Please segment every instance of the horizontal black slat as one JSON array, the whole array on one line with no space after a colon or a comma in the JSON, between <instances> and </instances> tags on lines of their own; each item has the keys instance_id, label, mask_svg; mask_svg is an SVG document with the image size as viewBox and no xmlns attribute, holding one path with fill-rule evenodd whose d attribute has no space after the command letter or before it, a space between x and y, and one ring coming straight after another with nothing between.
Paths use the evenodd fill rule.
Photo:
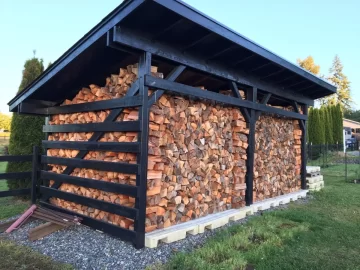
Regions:
<instances>
[{"instance_id":1,"label":"horizontal black slat","mask_svg":"<svg viewBox=\"0 0 360 270\"><path fill-rule=\"evenodd\" d=\"M51 172L41 171L40 177L43 179L53 180L56 182L58 181L84 187L98 189L104 191L118 193L126 195L133 197L137 197L137 188L138 187L124 184L120 184L109 182L99 180L95 180L87 178L78 177L61 174L53 173Z\"/></svg>"},{"instance_id":2,"label":"horizontal black slat","mask_svg":"<svg viewBox=\"0 0 360 270\"><path fill-rule=\"evenodd\" d=\"M86 160L74 158L69 158L51 157L42 155L41 158L41 163L50 164L55 164L60 165L71 166L75 168L83 168L99 170L106 171L117 172L131 174L136 174L138 171L138 164L132 164L116 162L109 162L94 160Z\"/></svg>"},{"instance_id":3,"label":"horizontal black slat","mask_svg":"<svg viewBox=\"0 0 360 270\"><path fill-rule=\"evenodd\" d=\"M31 193L31 189L29 188L27 188L25 189L10 190L6 191L0 191L0 197L16 196L21 195L29 195Z\"/></svg>"},{"instance_id":4,"label":"horizontal black slat","mask_svg":"<svg viewBox=\"0 0 360 270\"><path fill-rule=\"evenodd\" d=\"M138 210L137 209L112 203L94 199L82 196L67 192L62 191L48 187L40 186L40 192L51 197L54 197L69 201L93 208L108 212L129 218L136 219L138 214Z\"/></svg>"},{"instance_id":5,"label":"horizontal black slat","mask_svg":"<svg viewBox=\"0 0 360 270\"><path fill-rule=\"evenodd\" d=\"M89 141L85 142L77 141L78 142L72 141L47 141L43 140L42 144L44 148L61 149L73 149L77 150L98 151L105 151L120 152L124 152L139 153L139 142L105 142Z\"/></svg>"},{"instance_id":6,"label":"horizontal black slat","mask_svg":"<svg viewBox=\"0 0 360 270\"><path fill-rule=\"evenodd\" d=\"M65 114L82 112L95 111L111 109L122 108L134 107L141 106L142 102L142 96L134 96L130 97L126 97L107 100L91 102L61 106L57 106L40 109L36 109L43 111L43 114L46 115Z\"/></svg>"},{"instance_id":7,"label":"horizontal black slat","mask_svg":"<svg viewBox=\"0 0 360 270\"><path fill-rule=\"evenodd\" d=\"M232 97L209 91L205 91L198 88L182 84L158 78L146 74L145 79L145 85L153 88L157 88L182 94L196 97L215 101L233 106L246 108L253 109L264 112L277 114L292 118L297 119L307 120L307 116L302 114L268 106L261 104L239 99Z\"/></svg>"},{"instance_id":8,"label":"horizontal black slat","mask_svg":"<svg viewBox=\"0 0 360 270\"><path fill-rule=\"evenodd\" d=\"M0 180L3 179L16 179L27 178L31 178L31 172L11 172L9 173L1 173L0 176Z\"/></svg>"},{"instance_id":9,"label":"horizontal black slat","mask_svg":"<svg viewBox=\"0 0 360 270\"><path fill-rule=\"evenodd\" d=\"M17 156L13 155L3 155L5 156L0 156L0 162L6 162L4 161L13 162L23 162L32 161L32 155L21 155Z\"/></svg>"},{"instance_id":10,"label":"horizontal black slat","mask_svg":"<svg viewBox=\"0 0 360 270\"><path fill-rule=\"evenodd\" d=\"M140 131L140 121L123 121L121 122L110 122L98 123L76 124L51 125L43 125L43 132L117 132L134 131L132 132Z\"/></svg>"},{"instance_id":11,"label":"horizontal black slat","mask_svg":"<svg viewBox=\"0 0 360 270\"><path fill-rule=\"evenodd\" d=\"M123 240L125 241L129 241L134 242L136 236L136 232L134 231L119 227L106 222L101 221L84 215L79 214L75 212L58 207L42 201L40 201L40 205L46 208L68 214L77 216L82 218L82 224L90 227L94 229L99 230L111 235L118 237Z\"/></svg>"}]
</instances>

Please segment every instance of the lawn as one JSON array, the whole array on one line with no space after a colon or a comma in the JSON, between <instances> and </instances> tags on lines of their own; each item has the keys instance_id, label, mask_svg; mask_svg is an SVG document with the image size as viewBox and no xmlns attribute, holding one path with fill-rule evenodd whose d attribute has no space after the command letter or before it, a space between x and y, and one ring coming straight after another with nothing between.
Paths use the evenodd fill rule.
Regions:
<instances>
[{"instance_id":1,"label":"lawn","mask_svg":"<svg viewBox=\"0 0 360 270\"><path fill-rule=\"evenodd\" d=\"M52 270L69 270L74 268L71 265L54 262L50 257L40 254L27 247L17 245L9 241L0 238L0 269L7 270L15 270L19 269L28 270L39 270L43 269Z\"/></svg>"},{"instance_id":2,"label":"lawn","mask_svg":"<svg viewBox=\"0 0 360 270\"><path fill-rule=\"evenodd\" d=\"M350 269L360 269L360 184L346 183L343 177L338 177L344 175L344 164L322 169L325 176L325 189L314 194L314 198L306 204L291 204L288 209L263 213L261 216L251 217L248 223L244 225L238 225L222 230L202 247L190 253L176 253L168 264L154 267L162 269L254 269ZM352 173L349 178L354 177L359 165L349 165Z\"/></svg>"}]
</instances>

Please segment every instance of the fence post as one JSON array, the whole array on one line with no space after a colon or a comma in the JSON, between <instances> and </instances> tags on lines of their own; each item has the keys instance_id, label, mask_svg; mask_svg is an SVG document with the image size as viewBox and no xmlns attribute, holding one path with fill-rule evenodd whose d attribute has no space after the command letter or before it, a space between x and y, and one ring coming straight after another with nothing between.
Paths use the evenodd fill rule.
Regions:
<instances>
[{"instance_id":1,"label":"fence post","mask_svg":"<svg viewBox=\"0 0 360 270\"><path fill-rule=\"evenodd\" d=\"M345 148L345 180L347 183L347 152Z\"/></svg>"},{"instance_id":2,"label":"fence post","mask_svg":"<svg viewBox=\"0 0 360 270\"><path fill-rule=\"evenodd\" d=\"M33 150L32 167L32 175L31 194L31 202L32 204L36 204L37 194L36 190L37 188L38 173L39 163L39 147L37 146L33 146Z\"/></svg>"}]
</instances>

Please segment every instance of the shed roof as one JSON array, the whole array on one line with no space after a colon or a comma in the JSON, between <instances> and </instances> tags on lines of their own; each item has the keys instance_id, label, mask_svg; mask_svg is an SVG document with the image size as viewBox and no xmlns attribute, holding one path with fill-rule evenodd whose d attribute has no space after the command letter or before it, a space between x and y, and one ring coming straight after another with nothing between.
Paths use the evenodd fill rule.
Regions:
<instances>
[{"instance_id":1,"label":"shed roof","mask_svg":"<svg viewBox=\"0 0 360 270\"><path fill-rule=\"evenodd\" d=\"M336 87L301 68L291 63L225 26L183 2L179 0L126 0L116 8L77 42L46 70L30 85L8 103L11 111L16 111L17 106L22 102L32 99L59 102L75 94L80 88L92 83L103 84L105 77L114 72L122 65L134 63L137 59L124 52L120 52L107 46L108 36L115 26L140 35L145 39L169 46L186 55L193 55L207 63L215 63L233 70L242 74L248 74L262 82L268 83L280 89L312 99L316 99L336 92ZM177 80L183 83L192 84L197 81L211 90L215 90L224 86L224 82L213 76L205 77L193 70L189 70ZM171 68L167 65L159 62L159 70L165 72Z\"/></svg>"}]
</instances>

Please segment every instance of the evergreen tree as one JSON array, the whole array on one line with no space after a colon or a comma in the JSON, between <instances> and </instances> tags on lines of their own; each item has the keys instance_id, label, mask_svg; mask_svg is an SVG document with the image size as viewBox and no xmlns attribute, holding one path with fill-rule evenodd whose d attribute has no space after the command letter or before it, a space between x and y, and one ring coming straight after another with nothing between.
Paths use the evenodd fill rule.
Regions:
<instances>
[{"instance_id":1,"label":"evergreen tree","mask_svg":"<svg viewBox=\"0 0 360 270\"><path fill-rule=\"evenodd\" d=\"M313 117L313 110L310 106L308 113L308 121L306 121L306 126L307 124L306 128L307 132L306 133L306 140L309 145L312 141L312 139L313 129L312 131L313 123L312 125Z\"/></svg>"},{"instance_id":2,"label":"evergreen tree","mask_svg":"<svg viewBox=\"0 0 360 270\"><path fill-rule=\"evenodd\" d=\"M45 137L42 131L42 127L44 123L44 118L35 116L21 115L14 113L11 122L11 132L9 146L9 155L22 155L31 154L33 150L33 146L36 145L41 146L41 140ZM19 87L18 93L22 92L25 88L33 82L44 70L43 60L35 57L26 61L24 65L22 80ZM9 162L7 168L7 172L16 172L31 171L32 167L32 164L28 162ZM30 187L31 179L21 179L19 180L9 180L7 181L9 189L16 189Z\"/></svg>"},{"instance_id":3,"label":"evergreen tree","mask_svg":"<svg viewBox=\"0 0 360 270\"><path fill-rule=\"evenodd\" d=\"M330 124L329 117L330 119L329 114L327 108L327 106L322 106L321 109L320 108L323 123L324 131L324 139L325 139L324 143L329 144L333 143L332 142L332 127Z\"/></svg>"},{"instance_id":4,"label":"evergreen tree","mask_svg":"<svg viewBox=\"0 0 360 270\"><path fill-rule=\"evenodd\" d=\"M328 78L328 80L337 87L337 93L336 93L321 100L323 104L332 105L340 104L342 110L350 110L352 101L351 96L350 87L350 83L347 77L343 72L343 66L338 56L336 55L333 61L332 67L329 69L330 75Z\"/></svg>"},{"instance_id":5,"label":"evergreen tree","mask_svg":"<svg viewBox=\"0 0 360 270\"><path fill-rule=\"evenodd\" d=\"M360 110L348 110L344 111L344 118L359 122L360 122Z\"/></svg>"},{"instance_id":6,"label":"evergreen tree","mask_svg":"<svg viewBox=\"0 0 360 270\"><path fill-rule=\"evenodd\" d=\"M336 142L338 142L341 146L343 142L343 116L340 103L339 105L338 103L335 107L334 105L335 117L334 126L335 130L336 138L335 136Z\"/></svg>"},{"instance_id":7,"label":"evergreen tree","mask_svg":"<svg viewBox=\"0 0 360 270\"><path fill-rule=\"evenodd\" d=\"M323 144L325 141L325 136L324 123L321 111L317 108L313 108L311 111L311 116L309 120L309 142L315 145L319 144Z\"/></svg>"},{"instance_id":8,"label":"evergreen tree","mask_svg":"<svg viewBox=\"0 0 360 270\"><path fill-rule=\"evenodd\" d=\"M334 144L333 133L333 120L331 108L330 106L325 106L328 119L327 129L326 134L327 137L328 135L328 141L327 139L328 144Z\"/></svg>"}]
</instances>

